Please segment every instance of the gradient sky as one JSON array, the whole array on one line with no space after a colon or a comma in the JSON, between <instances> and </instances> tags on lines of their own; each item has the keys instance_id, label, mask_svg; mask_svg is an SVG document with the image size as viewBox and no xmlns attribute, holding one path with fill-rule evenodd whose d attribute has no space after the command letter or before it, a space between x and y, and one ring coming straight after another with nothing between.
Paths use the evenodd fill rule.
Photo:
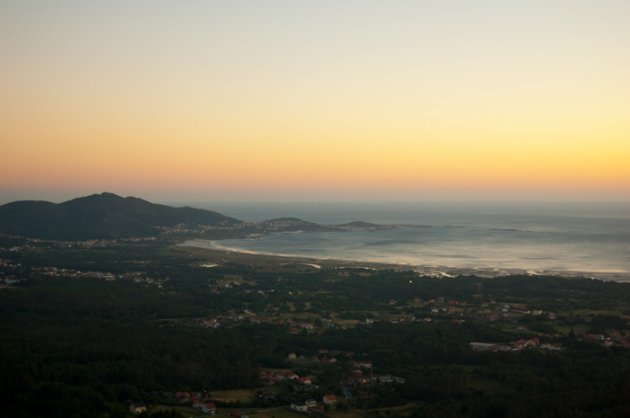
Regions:
<instances>
[{"instance_id":1,"label":"gradient sky","mask_svg":"<svg viewBox=\"0 0 630 418\"><path fill-rule=\"evenodd\" d=\"M104 190L165 200L330 199L386 199L521 198L630 199L630 2L626 0L432 1L192 1L62 1L0 0L0 201L27 198L56 200Z\"/></svg>"}]
</instances>

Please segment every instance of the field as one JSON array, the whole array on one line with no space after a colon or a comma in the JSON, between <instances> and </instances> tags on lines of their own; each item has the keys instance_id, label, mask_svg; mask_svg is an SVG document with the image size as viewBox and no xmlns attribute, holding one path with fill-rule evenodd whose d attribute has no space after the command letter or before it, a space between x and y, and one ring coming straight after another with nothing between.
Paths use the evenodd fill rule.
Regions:
<instances>
[{"instance_id":1,"label":"field","mask_svg":"<svg viewBox=\"0 0 630 418\"><path fill-rule=\"evenodd\" d=\"M236 390L231 390L215 391L211 392L211 398L218 401L223 402L229 403L234 402L248 402L255 396L256 390L254 389L234 389Z\"/></svg>"}]
</instances>

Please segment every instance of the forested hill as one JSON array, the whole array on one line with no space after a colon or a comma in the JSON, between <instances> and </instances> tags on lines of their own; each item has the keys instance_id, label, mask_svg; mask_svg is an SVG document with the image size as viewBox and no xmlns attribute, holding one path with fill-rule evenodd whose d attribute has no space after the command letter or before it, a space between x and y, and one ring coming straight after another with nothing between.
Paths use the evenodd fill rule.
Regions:
<instances>
[{"instance_id":1,"label":"forested hill","mask_svg":"<svg viewBox=\"0 0 630 418\"><path fill-rule=\"evenodd\" d=\"M57 204L44 201L18 201L0 206L0 234L27 236L34 238L68 240L144 237L158 235L161 228L166 228L181 224L190 225L229 226L241 224L241 221L221 214L217 212L186 207L177 208L153 203L134 197L123 197L110 193L101 193L75 199Z\"/></svg>"}]
</instances>

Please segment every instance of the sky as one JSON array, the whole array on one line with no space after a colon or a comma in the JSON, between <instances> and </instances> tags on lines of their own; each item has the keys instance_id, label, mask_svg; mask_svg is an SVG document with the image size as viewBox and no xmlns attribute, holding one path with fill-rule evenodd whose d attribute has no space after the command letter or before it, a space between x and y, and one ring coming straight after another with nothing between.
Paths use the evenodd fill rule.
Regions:
<instances>
[{"instance_id":1,"label":"sky","mask_svg":"<svg viewBox=\"0 0 630 418\"><path fill-rule=\"evenodd\" d=\"M310 200L571 199L587 200L630 200L630 4L625 0L543 0L329 1L151 0L65 1L0 0L0 202L18 199L62 199L103 191L167 201Z\"/></svg>"}]
</instances>

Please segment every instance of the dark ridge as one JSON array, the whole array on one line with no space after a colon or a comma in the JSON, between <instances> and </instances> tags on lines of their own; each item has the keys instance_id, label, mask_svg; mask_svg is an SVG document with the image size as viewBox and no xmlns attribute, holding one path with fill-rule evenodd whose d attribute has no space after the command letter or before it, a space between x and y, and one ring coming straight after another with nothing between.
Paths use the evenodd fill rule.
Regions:
<instances>
[{"instance_id":1,"label":"dark ridge","mask_svg":"<svg viewBox=\"0 0 630 418\"><path fill-rule=\"evenodd\" d=\"M153 203L134 197L122 197L112 193L100 193L78 198L58 204L41 201L19 201L0 206L0 233L36 238L60 240L104 239L135 237L147 237L159 235L161 228L173 227L180 224L189 225L228 226L240 224L239 220L223 215L217 212L186 207L177 208Z\"/></svg>"}]
</instances>

